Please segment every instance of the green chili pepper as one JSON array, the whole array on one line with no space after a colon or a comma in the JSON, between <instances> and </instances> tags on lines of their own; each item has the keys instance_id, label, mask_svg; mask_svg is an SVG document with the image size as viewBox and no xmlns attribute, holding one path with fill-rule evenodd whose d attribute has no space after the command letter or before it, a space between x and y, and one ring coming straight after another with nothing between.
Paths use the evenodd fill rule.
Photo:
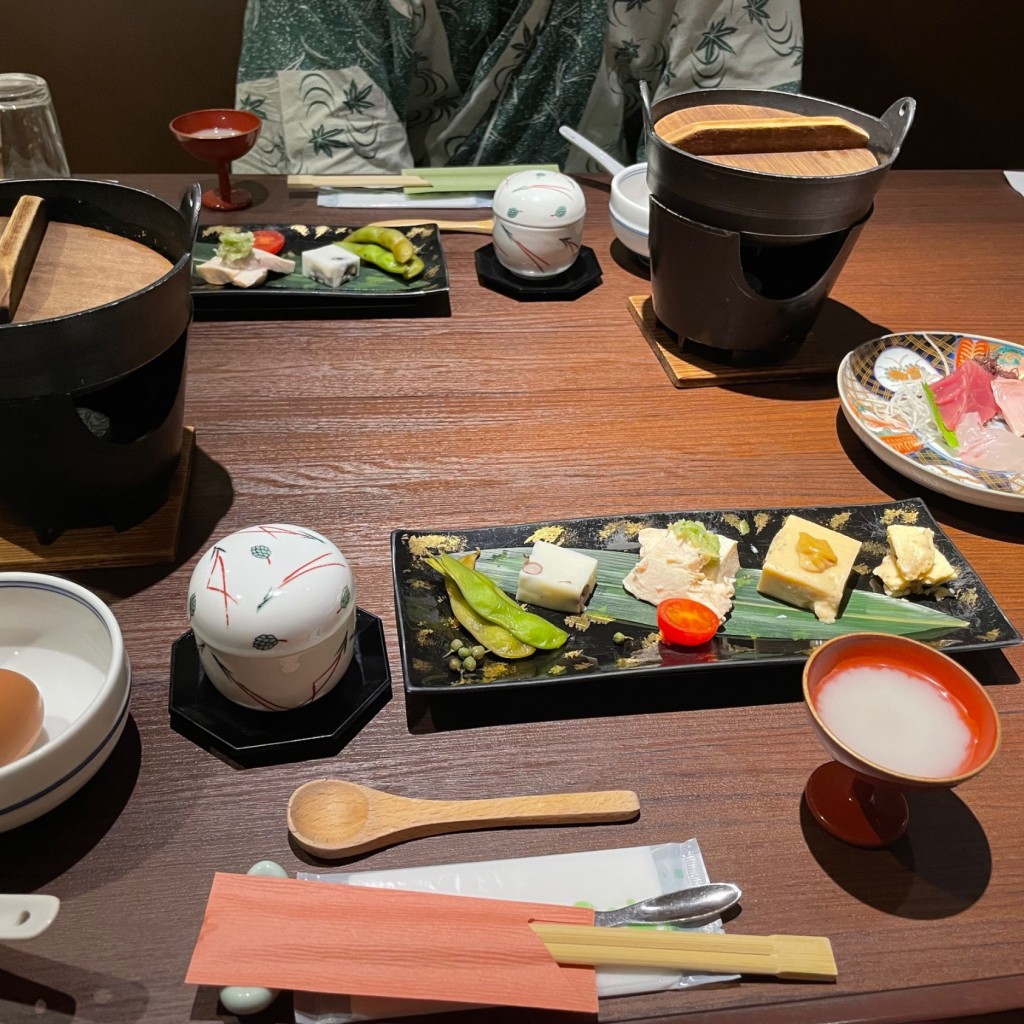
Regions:
<instances>
[{"instance_id":1,"label":"green chili pepper","mask_svg":"<svg viewBox=\"0 0 1024 1024\"><path fill-rule=\"evenodd\" d=\"M449 555L441 554L439 560L444 575L456 584L467 604L480 616L503 627L519 640L534 647L550 650L560 647L566 643L568 634L541 617L526 611L487 577L478 571L467 567Z\"/></svg>"},{"instance_id":2,"label":"green chili pepper","mask_svg":"<svg viewBox=\"0 0 1024 1024\"><path fill-rule=\"evenodd\" d=\"M346 241L334 243L359 256L362 261L370 263L387 272L401 276L406 279L410 279L423 272L424 266L423 261L417 256L413 256L407 263L400 263L391 251L373 243L357 243Z\"/></svg>"},{"instance_id":3,"label":"green chili pepper","mask_svg":"<svg viewBox=\"0 0 1024 1024\"><path fill-rule=\"evenodd\" d=\"M455 618L481 645L500 657L511 659L523 658L535 653L535 647L523 643L501 626L478 616L465 600L457 584L446 574L438 561L433 558L427 558L427 563L444 577L445 586ZM453 641L453 645L457 643L462 646L460 641ZM452 655L457 652L453 646ZM455 659L460 666L462 662Z\"/></svg>"},{"instance_id":4,"label":"green chili pepper","mask_svg":"<svg viewBox=\"0 0 1024 1024\"><path fill-rule=\"evenodd\" d=\"M347 235L343 241L355 243L372 243L390 250L398 262L402 264L408 263L413 257L415 253L412 242L399 230L393 228L369 225L362 227Z\"/></svg>"}]
</instances>

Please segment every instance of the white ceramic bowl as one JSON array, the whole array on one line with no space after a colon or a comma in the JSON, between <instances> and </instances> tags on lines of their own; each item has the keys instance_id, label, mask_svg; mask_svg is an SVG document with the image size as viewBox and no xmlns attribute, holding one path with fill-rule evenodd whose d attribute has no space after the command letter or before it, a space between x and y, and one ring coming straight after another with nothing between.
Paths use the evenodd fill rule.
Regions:
<instances>
[{"instance_id":1,"label":"white ceramic bowl","mask_svg":"<svg viewBox=\"0 0 1024 1024\"><path fill-rule=\"evenodd\" d=\"M579 186L571 177L547 170L525 170L510 175L500 183L494 194L492 238L496 257L505 268L520 277L536 279L548 278L564 272L574 264L580 252L586 207L585 199Z\"/></svg>"},{"instance_id":2,"label":"white ceramic bowl","mask_svg":"<svg viewBox=\"0 0 1024 1024\"><path fill-rule=\"evenodd\" d=\"M328 693L341 679L351 663L355 648L356 588L347 560L331 541L315 531L291 524L266 524L245 528L218 541L200 558L192 573L188 595L188 611L203 669L214 686L233 702L255 710L282 711L306 705Z\"/></svg>"},{"instance_id":3,"label":"white ceramic bowl","mask_svg":"<svg viewBox=\"0 0 1024 1024\"><path fill-rule=\"evenodd\" d=\"M612 177L609 205L611 210L622 220L635 225L645 233L649 230L650 192L647 181L647 162L626 166Z\"/></svg>"},{"instance_id":4,"label":"white ceramic bowl","mask_svg":"<svg viewBox=\"0 0 1024 1024\"><path fill-rule=\"evenodd\" d=\"M617 215L615 211L610 208L609 215L615 235L625 246L637 255L645 259L649 258L649 242L648 231L644 229L638 224L629 222Z\"/></svg>"},{"instance_id":5,"label":"white ceramic bowl","mask_svg":"<svg viewBox=\"0 0 1024 1024\"><path fill-rule=\"evenodd\" d=\"M42 732L30 753L0 769L0 832L22 825L49 811L80 789L105 762L123 731L128 715L131 673L118 623L108 606L83 587L50 574L0 573L0 666L19 672L34 682L44 698L45 714Z\"/></svg>"}]
</instances>

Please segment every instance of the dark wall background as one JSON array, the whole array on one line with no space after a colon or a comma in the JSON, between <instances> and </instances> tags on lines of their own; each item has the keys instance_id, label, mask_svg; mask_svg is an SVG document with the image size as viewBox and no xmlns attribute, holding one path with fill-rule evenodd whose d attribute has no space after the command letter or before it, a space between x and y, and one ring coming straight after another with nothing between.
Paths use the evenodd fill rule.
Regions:
<instances>
[{"instance_id":1,"label":"dark wall background","mask_svg":"<svg viewBox=\"0 0 1024 1024\"><path fill-rule=\"evenodd\" d=\"M192 171L201 166L177 147L166 127L175 114L202 107L233 106L233 85L245 0L3 0L0 27L0 69L38 73L49 81L73 172ZM1024 168L1024 70L1024 4L1019 0L989 0L983 5L954 0L804 0L804 91L878 116L895 100L907 94L918 100L917 116L897 166L905 168Z\"/></svg>"}]
</instances>

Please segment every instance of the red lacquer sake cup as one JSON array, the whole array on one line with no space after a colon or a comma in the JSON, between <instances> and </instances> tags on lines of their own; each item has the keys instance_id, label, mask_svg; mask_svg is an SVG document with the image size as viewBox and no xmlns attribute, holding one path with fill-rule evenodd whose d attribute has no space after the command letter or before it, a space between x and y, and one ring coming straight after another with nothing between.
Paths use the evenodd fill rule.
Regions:
<instances>
[{"instance_id":1,"label":"red lacquer sake cup","mask_svg":"<svg viewBox=\"0 0 1024 1024\"><path fill-rule=\"evenodd\" d=\"M905 637L871 633L857 633L831 639L813 651L803 670L803 696L818 740L833 759L817 768L806 783L805 796L809 811L821 826L841 840L859 847L884 847L896 841L907 829L909 812L904 790L951 788L978 774L994 758L1000 743L1000 722L994 705L980 682L958 663L936 649ZM962 718L972 733L973 742L955 775L923 776L902 773L873 762L843 741L823 722L816 704L817 691L831 672L856 659L859 663L866 657L879 666L897 669L926 678L958 706Z\"/></svg>"},{"instance_id":2,"label":"red lacquer sake cup","mask_svg":"<svg viewBox=\"0 0 1024 1024\"><path fill-rule=\"evenodd\" d=\"M172 120L169 126L172 133L185 151L199 159L216 164L218 175L218 187L203 191L202 202L205 207L218 210L236 210L248 207L252 201L250 193L244 189L232 188L229 173L230 163L249 152L257 141L262 123L259 117L249 112L232 109L207 109L182 114Z\"/></svg>"}]
</instances>

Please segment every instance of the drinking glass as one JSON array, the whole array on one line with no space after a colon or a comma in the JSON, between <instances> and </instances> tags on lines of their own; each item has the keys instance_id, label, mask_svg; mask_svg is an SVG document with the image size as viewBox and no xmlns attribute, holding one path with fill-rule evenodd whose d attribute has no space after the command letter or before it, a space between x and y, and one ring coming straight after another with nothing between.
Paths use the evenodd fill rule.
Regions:
<instances>
[{"instance_id":1,"label":"drinking glass","mask_svg":"<svg viewBox=\"0 0 1024 1024\"><path fill-rule=\"evenodd\" d=\"M23 73L0 73L0 178L30 178L65 177L69 175L69 169L47 82L39 76Z\"/></svg>"}]
</instances>

